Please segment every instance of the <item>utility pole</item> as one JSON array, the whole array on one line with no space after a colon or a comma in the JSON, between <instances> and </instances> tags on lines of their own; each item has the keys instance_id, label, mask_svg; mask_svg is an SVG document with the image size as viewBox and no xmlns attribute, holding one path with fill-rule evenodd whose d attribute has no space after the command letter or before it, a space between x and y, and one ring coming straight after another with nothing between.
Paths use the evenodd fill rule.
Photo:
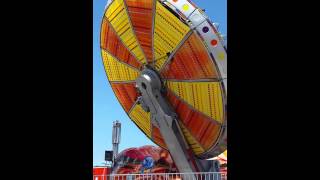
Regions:
<instances>
[{"instance_id":1,"label":"utility pole","mask_svg":"<svg viewBox=\"0 0 320 180\"><path fill-rule=\"evenodd\" d=\"M113 152L113 163L115 162L115 158L116 158L118 154L118 150L120 142L121 132L121 123L117 120L113 122L112 138L113 150L112 148Z\"/></svg>"}]
</instances>

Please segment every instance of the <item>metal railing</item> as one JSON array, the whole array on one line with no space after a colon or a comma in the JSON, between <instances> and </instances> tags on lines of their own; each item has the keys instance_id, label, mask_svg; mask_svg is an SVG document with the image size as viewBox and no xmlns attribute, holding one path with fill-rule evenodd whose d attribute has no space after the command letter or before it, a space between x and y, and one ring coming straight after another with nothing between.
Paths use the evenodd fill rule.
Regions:
<instances>
[{"instance_id":1,"label":"metal railing","mask_svg":"<svg viewBox=\"0 0 320 180\"><path fill-rule=\"evenodd\" d=\"M93 180L227 180L227 175L226 173L218 172L201 172L197 173L162 173L132 174L122 174L102 175L95 175L93 176Z\"/></svg>"}]
</instances>

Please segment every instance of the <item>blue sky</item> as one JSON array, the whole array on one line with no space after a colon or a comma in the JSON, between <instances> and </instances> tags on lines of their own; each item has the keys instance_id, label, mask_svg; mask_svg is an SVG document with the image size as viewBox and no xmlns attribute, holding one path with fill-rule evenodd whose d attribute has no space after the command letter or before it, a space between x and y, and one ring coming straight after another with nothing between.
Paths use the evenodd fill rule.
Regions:
<instances>
[{"instance_id":1,"label":"blue sky","mask_svg":"<svg viewBox=\"0 0 320 180\"><path fill-rule=\"evenodd\" d=\"M110 86L105 73L102 62L99 45L100 29L101 22L107 0L93 0L93 165L101 165L104 161L104 150L112 150L112 124L114 120L120 120L122 127L121 141L120 143L119 152L130 147L137 147L145 145L154 145L154 143L145 136L128 117L117 100ZM217 22L220 24L219 29L222 34L226 34L227 30L227 0L193 0L194 3L203 9L205 9L207 14L213 22Z\"/></svg>"}]
</instances>

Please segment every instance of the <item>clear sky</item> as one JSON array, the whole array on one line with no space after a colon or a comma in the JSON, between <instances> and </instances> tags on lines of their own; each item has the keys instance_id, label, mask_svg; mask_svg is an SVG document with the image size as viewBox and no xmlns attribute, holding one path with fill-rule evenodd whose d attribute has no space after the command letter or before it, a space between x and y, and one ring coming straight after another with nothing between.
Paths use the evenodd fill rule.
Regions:
<instances>
[{"instance_id":1,"label":"clear sky","mask_svg":"<svg viewBox=\"0 0 320 180\"><path fill-rule=\"evenodd\" d=\"M99 47L100 29L101 22L107 0L93 0L93 129L93 165L101 165L104 161L104 150L112 150L112 124L114 120L118 120L121 122L122 128L121 140L119 148L119 152L130 147L137 147L145 145L154 145L154 143L145 136L129 118L117 100L109 84L104 70ZM220 25L219 31L223 34L227 34L227 0L191 0L199 7L206 10L205 12L213 22L218 22Z\"/></svg>"}]
</instances>

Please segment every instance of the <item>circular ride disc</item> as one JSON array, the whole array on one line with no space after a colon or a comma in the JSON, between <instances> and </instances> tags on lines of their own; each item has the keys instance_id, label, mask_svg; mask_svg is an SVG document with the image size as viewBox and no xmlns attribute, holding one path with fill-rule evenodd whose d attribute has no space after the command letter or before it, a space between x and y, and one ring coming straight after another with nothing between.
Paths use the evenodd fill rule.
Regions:
<instances>
[{"instance_id":1,"label":"circular ride disc","mask_svg":"<svg viewBox=\"0 0 320 180\"><path fill-rule=\"evenodd\" d=\"M225 151L227 143L227 71L227 53L222 39L216 28L201 9L188 0L113 0L106 9L101 26L101 34L100 38L102 58L107 76L115 95L130 118L153 142L166 149L166 145L158 128L151 123L150 113L145 112L137 102L138 92L135 86L135 81L139 76L140 72L147 66L152 67L160 76L167 90L164 96L177 114L182 131L187 142L195 155L203 159L214 157Z\"/></svg>"}]
</instances>

